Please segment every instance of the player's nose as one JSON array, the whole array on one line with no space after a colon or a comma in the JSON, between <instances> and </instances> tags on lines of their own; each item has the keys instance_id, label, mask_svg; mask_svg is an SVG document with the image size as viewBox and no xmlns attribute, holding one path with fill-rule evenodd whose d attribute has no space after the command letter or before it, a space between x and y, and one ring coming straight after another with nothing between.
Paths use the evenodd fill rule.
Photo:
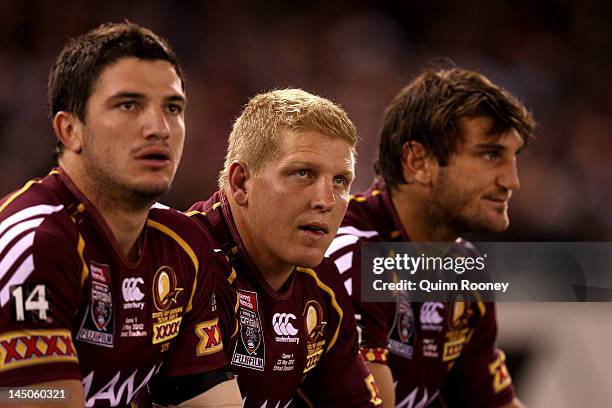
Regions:
<instances>
[{"instance_id":1,"label":"player's nose","mask_svg":"<svg viewBox=\"0 0 612 408\"><path fill-rule=\"evenodd\" d=\"M311 206L316 209L327 211L332 210L336 204L336 198L332 181L324 178L320 177L316 182L314 186L314 193Z\"/></svg>"},{"instance_id":2,"label":"player's nose","mask_svg":"<svg viewBox=\"0 0 612 408\"><path fill-rule=\"evenodd\" d=\"M498 176L497 183L502 187L510 191L515 191L520 189L520 182L516 160L514 159L503 167L502 173Z\"/></svg>"},{"instance_id":3,"label":"player's nose","mask_svg":"<svg viewBox=\"0 0 612 408\"><path fill-rule=\"evenodd\" d=\"M143 129L143 135L147 138L156 138L167 139L170 135L170 125L165 110L161 107L155 107L151 106L145 113Z\"/></svg>"}]
</instances>

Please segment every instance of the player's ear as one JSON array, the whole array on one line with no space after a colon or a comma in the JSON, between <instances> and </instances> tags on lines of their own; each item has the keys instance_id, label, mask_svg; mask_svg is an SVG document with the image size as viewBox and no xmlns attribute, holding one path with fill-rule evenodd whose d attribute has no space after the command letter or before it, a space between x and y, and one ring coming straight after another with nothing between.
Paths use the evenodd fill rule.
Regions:
<instances>
[{"instance_id":1,"label":"player's ear","mask_svg":"<svg viewBox=\"0 0 612 408\"><path fill-rule=\"evenodd\" d=\"M76 115L70 112L61 111L56 113L53 119L53 127L57 138L62 142L64 149L78 153L82 152L83 144L84 128L83 124Z\"/></svg>"},{"instance_id":2,"label":"player's ear","mask_svg":"<svg viewBox=\"0 0 612 408\"><path fill-rule=\"evenodd\" d=\"M248 202L247 182L250 176L248 167L243 162L235 161L230 164L228 173L229 183L229 192L232 196L237 204L241 206L246 206Z\"/></svg>"},{"instance_id":3,"label":"player's ear","mask_svg":"<svg viewBox=\"0 0 612 408\"><path fill-rule=\"evenodd\" d=\"M419 141L408 141L402 147L402 170L404 178L407 184L417 183L427 185L432 181L433 174L436 170L437 162L434 156Z\"/></svg>"}]
</instances>

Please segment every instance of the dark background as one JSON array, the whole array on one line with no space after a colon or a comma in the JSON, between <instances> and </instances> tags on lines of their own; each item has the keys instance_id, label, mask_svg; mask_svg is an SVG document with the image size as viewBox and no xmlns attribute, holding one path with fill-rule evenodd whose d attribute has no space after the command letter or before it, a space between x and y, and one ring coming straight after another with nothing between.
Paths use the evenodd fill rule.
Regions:
<instances>
[{"instance_id":1,"label":"dark background","mask_svg":"<svg viewBox=\"0 0 612 408\"><path fill-rule=\"evenodd\" d=\"M373 173L371 164L377 149L377 132L384 108L396 92L424 68L435 65L450 66L449 60L461 67L478 70L514 93L532 110L539 124L536 143L532 144L520 162L522 188L512 203L512 228L504 239L534 240L611 240L612 228L610 205L612 198L611 63L612 1L488 1L484 0L376 2L366 1L307 2L147 1L66 2L45 0L2 2L0 16L0 196L20 187L28 178L44 175L53 163L50 153L55 139L46 112L46 78L49 69L68 36L76 36L104 22L127 19L149 27L170 40L186 72L189 103L187 115L187 141L184 157L173 190L161 201L181 209L214 192L232 122L250 95L277 87L296 86L342 103L357 126L362 139L359 149L358 177L353 191L367 188Z\"/></svg>"}]
</instances>

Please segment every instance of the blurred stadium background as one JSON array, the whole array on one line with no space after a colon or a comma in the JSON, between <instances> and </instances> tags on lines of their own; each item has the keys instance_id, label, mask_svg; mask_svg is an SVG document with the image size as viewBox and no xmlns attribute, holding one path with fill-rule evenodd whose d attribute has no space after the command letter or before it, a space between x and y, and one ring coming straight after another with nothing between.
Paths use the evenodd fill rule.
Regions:
<instances>
[{"instance_id":1,"label":"blurred stadium background","mask_svg":"<svg viewBox=\"0 0 612 408\"><path fill-rule=\"evenodd\" d=\"M587 0L499 1L474 0L425 2L421 1L250 2L228 1L125 1L85 2L10 0L0 6L0 196L20 187L27 179L44 175L53 164L51 152L55 139L46 114L46 78L49 69L67 37L78 35L104 22L127 19L151 28L170 40L186 73L189 104L187 115L187 142L183 161L172 192L162 201L183 210L194 201L209 196L216 188L216 178L223 161L227 135L244 102L255 93L277 87L296 86L330 98L344 106L356 124L362 138L355 191L366 188L373 176L371 165L376 153L377 132L384 107L401 87L427 66L454 64L482 72L514 93L533 111L538 122L537 139L520 159L521 190L511 202L511 231L495 240L548 241L612 241L612 80L612 2ZM520 396L531 407L612 407L612 350L612 308L608 304L500 304L501 342L508 349Z\"/></svg>"}]
</instances>

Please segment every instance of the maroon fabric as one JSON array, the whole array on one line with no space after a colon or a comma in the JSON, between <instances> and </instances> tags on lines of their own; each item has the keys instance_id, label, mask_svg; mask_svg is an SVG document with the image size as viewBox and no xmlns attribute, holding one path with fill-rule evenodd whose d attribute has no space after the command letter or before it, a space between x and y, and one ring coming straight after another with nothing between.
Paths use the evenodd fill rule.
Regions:
<instances>
[{"instance_id":1,"label":"maroon fabric","mask_svg":"<svg viewBox=\"0 0 612 408\"><path fill-rule=\"evenodd\" d=\"M378 404L372 379L359 355L356 328L350 300L346 294L333 264L328 260L315 269L297 268L281 291L277 292L270 287L246 253L234 224L226 198L218 191L208 201L196 203L191 209L200 213L190 213L203 224L220 251L217 256L217 271L226 284L217 284L216 298L221 322L228 325L221 328L223 333L233 334L231 339L224 338L227 355L236 374L246 407L278 407L301 406L305 403L298 395L298 390L316 407L370 407ZM224 314L231 311L238 304L237 321Z\"/></svg>"},{"instance_id":2,"label":"maroon fabric","mask_svg":"<svg viewBox=\"0 0 612 408\"><path fill-rule=\"evenodd\" d=\"M375 181L367 192L352 197L345 219L327 254L336 264L352 299L361 333L361 349L365 360L389 364L396 382L396 406L405 408L424 407L441 392L449 406L496 407L509 403L515 397L511 380L503 361L505 355L494 347L497 333L495 304L472 301L447 303L437 302L411 302L408 293L399 293L396 302L361 302L361 242L393 242L410 241L403 229L386 189ZM459 238L453 250L463 253L474 253L473 245Z\"/></svg>"},{"instance_id":3,"label":"maroon fabric","mask_svg":"<svg viewBox=\"0 0 612 408\"><path fill-rule=\"evenodd\" d=\"M215 322L218 316L212 309L213 279L201 254L206 250L200 227L186 216L172 209L152 208L141 239L141 255L137 262L127 261L99 214L64 173L58 168L20 194L7 196L0 203L4 207L0 213L0 282L2 307L0 313L0 386L23 385L59 379L82 379L88 406L125 406L139 390L145 390L148 380L158 372L167 376L208 371L223 367L227 361L223 352L200 353L204 348L201 327L207 322ZM9 286L21 287L22 301L9 294ZM27 305L26 293L37 287L38 292L30 299L37 306ZM33 341L31 352L23 351L23 345ZM17 350L17 356L7 357L9 348ZM192 261L200 258L198 270ZM23 310L21 317L16 314L15 308ZM73 353L66 349L68 343L74 348ZM41 309L47 317L41 320ZM190 311L189 299L194 298ZM43 307L43 299L49 307Z\"/></svg>"}]
</instances>

